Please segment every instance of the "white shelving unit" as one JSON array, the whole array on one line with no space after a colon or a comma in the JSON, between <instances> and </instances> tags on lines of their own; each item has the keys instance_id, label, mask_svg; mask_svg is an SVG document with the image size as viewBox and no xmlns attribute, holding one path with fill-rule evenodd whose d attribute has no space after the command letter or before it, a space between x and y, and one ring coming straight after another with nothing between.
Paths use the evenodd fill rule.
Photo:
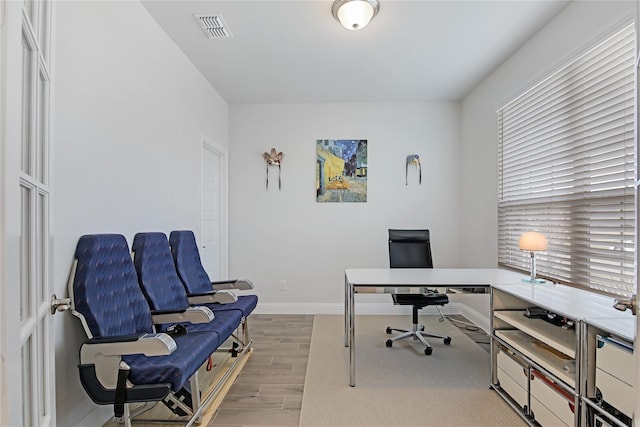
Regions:
<instances>
[{"instance_id":1,"label":"white shelving unit","mask_svg":"<svg viewBox=\"0 0 640 427\"><path fill-rule=\"evenodd\" d=\"M593 425L594 418L607 415L596 399L596 369L605 370L599 366L606 362L602 355L607 353L599 351L601 361L597 361L598 336L616 335L632 342L635 337L635 319L628 314L613 309L613 298L562 285L521 283L510 285L497 285L491 287L491 387L532 426L573 427ZM565 326L559 326L540 318L531 318L524 315L529 307L535 307L564 318ZM609 392L610 400L615 403L617 395L625 396L629 390L613 385L622 392ZM615 373L617 353L613 353L614 362L609 362L610 370ZM609 420L611 426L624 427L616 420ZM622 380L628 386L632 387L625 376ZM620 334L621 325L630 325L622 328L624 332Z\"/></svg>"}]
</instances>

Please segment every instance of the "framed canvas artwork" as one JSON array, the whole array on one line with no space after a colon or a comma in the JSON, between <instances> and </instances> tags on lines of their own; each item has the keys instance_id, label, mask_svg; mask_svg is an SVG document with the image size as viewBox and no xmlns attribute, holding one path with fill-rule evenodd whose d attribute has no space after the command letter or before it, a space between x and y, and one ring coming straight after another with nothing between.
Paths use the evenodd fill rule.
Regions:
<instances>
[{"instance_id":1,"label":"framed canvas artwork","mask_svg":"<svg viewBox=\"0 0 640 427\"><path fill-rule=\"evenodd\" d=\"M316 198L317 202L329 203L334 202L340 203L349 202L367 202L367 140L335 139L331 140L316 140L317 157L316 170Z\"/></svg>"}]
</instances>

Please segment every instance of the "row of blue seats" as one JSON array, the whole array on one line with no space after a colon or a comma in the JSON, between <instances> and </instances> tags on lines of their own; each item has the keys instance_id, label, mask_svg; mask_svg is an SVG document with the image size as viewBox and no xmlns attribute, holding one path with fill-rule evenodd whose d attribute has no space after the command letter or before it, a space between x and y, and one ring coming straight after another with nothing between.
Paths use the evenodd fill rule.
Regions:
<instances>
[{"instance_id":1,"label":"row of blue seats","mask_svg":"<svg viewBox=\"0 0 640 427\"><path fill-rule=\"evenodd\" d=\"M250 290L254 287L247 279L211 282L202 265L194 234L187 230L171 232L169 240L164 233L137 233L130 252L125 236L117 234L84 235L78 240L69 287L72 313L80 319L88 338L80 348L80 380L86 392L96 404L114 405L114 416L127 425L131 424L130 404L136 402L162 402L178 415L189 416L187 426L201 419L203 409L215 396L202 397L197 371L231 337L235 338L230 357L244 356L252 346L248 331L247 318L256 307L258 299L256 295L237 296L232 290ZM244 330L241 338L234 333L240 328Z\"/></svg>"}]
</instances>

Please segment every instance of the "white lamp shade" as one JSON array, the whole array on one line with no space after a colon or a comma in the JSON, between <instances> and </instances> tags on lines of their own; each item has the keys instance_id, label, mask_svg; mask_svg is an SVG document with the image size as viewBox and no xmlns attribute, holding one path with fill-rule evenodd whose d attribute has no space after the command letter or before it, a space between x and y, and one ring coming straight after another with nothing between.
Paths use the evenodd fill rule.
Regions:
<instances>
[{"instance_id":1,"label":"white lamp shade","mask_svg":"<svg viewBox=\"0 0 640 427\"><path fill-rule=\"evenodd\" d=\"M344 27L350 30L356 30L364 28L370 21L374 15L374 7L369 1L363 0L353 0L346 2L339 7L337 11L337 18Z\"/></svg>"},{"instance_id":2,"label":"white lamp shade","mask_svg":"<svg viewBox=\"0 0 640 427\"><path fill-rule=\"evenodd\" d=\"M520 237L519 242L519 249L533 252L538 251L543 251L547 249L548 245L547 240L545 236L538 232L526 232Z\"/></svg>"}]
</instances>

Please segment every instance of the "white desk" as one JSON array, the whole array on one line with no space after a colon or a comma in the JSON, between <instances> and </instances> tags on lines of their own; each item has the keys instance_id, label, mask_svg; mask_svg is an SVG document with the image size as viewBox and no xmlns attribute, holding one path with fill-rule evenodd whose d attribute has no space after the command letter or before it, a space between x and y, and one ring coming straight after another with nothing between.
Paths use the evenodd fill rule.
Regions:
<instances>
[{"instance_id":1,"label":"white desk","mask_svg":"<svg viewBox=\"0 0 640 427\"><path fill-rule=\"evenodd\" d=\"M465 288L478 287L487 288L492 285L513 284L520 284L522 279L528 276L506 270L483 268L447 268L425 269L345 269L345 346L349 347L350 371L350 386L355 387L355 311L354 296L360 288L374 288L385 293L405 292L397 288L443 287L450 288Z\"/></svg>"}]
</instances>

